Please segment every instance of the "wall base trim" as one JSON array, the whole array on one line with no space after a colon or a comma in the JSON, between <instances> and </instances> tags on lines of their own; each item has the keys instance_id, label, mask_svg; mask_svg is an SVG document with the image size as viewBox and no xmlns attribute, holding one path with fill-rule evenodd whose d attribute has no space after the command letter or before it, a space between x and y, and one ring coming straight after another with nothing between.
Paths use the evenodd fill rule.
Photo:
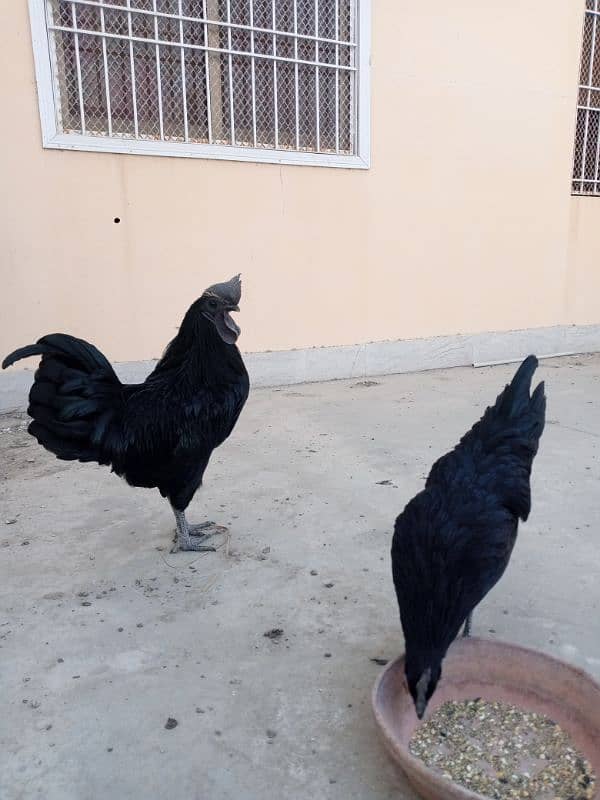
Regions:
<instances>
[{"instance_id":1,"label":"wall base trim","mask_svg":"<svg viewBox=\"0 0 600 800\"><path fill-rule=\"evenodd\" d=\"M417 339L365 343L358 345L250 353L244 355L253 386L263 387L352 378L358 379L382 375L461 366L481 366L519 360L533 352L540 358L595 352L600 352L600 324L587 326L569 325L509 331L451 335ZM10 369L0 374L0 411L26 406L34 371ZM154 361L116 363L115 368L120 378L126 382L141 382L154 366Z\"/></svg>"}]
</instances>

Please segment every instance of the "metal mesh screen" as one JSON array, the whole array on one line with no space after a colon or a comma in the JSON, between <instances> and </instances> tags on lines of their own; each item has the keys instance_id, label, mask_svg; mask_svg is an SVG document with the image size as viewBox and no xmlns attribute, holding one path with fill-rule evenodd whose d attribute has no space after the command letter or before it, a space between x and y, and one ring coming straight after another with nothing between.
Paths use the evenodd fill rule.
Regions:
<instances>
[{"instance_id":1,"label":"metal mesh screen","mask_svg":"<svg viewBox=\"0 0 600 800\"><path fill-rule=\"evenodd\" d=\"M355 24L358 0L47 0L47 27L56 88L58 124L61 132L93 136L198 143L354 155L356 151L357 42Z\"/></svg>"},{"instance_id":2,"label":"metal mesh screen","mask_svg":"<svg viewBox=\"0 0 600 800\"><path fill-rule=\"evenodd\" d=\"M600 195L600 0L586 0L586 6L583 36L583 48L581 61L576 130L572 189L575 194Z\"/></svg>"}]
</instances>

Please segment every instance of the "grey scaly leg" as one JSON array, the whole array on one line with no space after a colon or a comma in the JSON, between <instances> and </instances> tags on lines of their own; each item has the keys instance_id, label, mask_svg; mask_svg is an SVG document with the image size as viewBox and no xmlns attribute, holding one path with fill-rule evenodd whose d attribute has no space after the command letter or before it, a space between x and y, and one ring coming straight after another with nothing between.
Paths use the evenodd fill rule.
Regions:
<instances>
[{"instance_id":1,"label":"grey scaly leg","mask_svg":"<svg viewBox=\"0 0 600 800\"><path fill-rule=\"evenodd\" d=\"M185 517L185 512L173 509L177 526L177 534L176 541L171 552L176 552L180 550L201 552L202 551L214 551L217 549L213 546L200 544L204 539L209 537L212 534L200 532L205 528L215 528L214 523L208 523L198 526L194 526L193 533Z\"/></svg>"},{"instance_id":2,"label":"grey scaly leg","mask_svg":"<svg viewBox=\"0 0 600 800\"><path fill-rule=\"evenodd\" d=\"M470 637L471 633L472 622L473 612L470 612L465 621L463 632L463 638L467 638Z\"/></svg>"}]
</instances>

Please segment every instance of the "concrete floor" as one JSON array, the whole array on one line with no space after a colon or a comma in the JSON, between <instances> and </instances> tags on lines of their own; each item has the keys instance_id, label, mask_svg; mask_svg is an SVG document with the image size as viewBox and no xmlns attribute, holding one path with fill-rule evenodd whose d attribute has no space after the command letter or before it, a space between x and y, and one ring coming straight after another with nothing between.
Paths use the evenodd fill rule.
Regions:
<instances>
[{"instance_id":1,"label":"concrete floor","mask_svg":"<svg viewBox=\"0 0 600 800\"><path fill-rule=\"evenodd\" d=\"M58 462L24 433L24 414L0 417L0 534L2 577L0 584L0 797L4 800L159 800L292 800L374 800L414 798L383 752L371 717L370 689L380 669L372 658L394 658L403 648L388 556L394 518L420 486L433 460L452 446L494 398L514 370L514 365L477 370L462 369L380 378L371 386L348 381L254 392L231 439L216 454L190 510L192 519L212 518L231 526L230 553L169 555L173 522L169 507L156 492L131 489L104 468ZM475 616L475 632L535 647L579 665L600 678L600 549L598 539L600 496L600 355L544 361L538 373L547 383L548 423L534 468L532 516L522 528L509 570ZM284 629L279 640L263 636L273 628ZM178 720L173 730L164 728L169 717Z\"/></svg>"}]
</instances>

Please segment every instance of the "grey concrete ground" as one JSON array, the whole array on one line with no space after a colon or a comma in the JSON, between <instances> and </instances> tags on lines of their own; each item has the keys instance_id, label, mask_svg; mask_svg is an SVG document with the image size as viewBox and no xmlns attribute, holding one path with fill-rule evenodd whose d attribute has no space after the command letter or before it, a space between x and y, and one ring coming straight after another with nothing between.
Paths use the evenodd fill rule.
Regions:
<instances>
[{"instance_id":1,"label":"grey concrete ground","mask_svg":"<svg viewBox=\"0 0 600 800\"><path fill-rule=\"evenodd\" d=\"M380 668L372 658L393 658L403 649L388 558L394 516L420 487L432 461L456 442L514 372L514 365L477 370L461 369L379 378L373 386L349 381L254 392L231 439L217 452L189 514L193 519L212 518L231 526L230 553L169 555L173 522L169 507L156 492L131 489L104 468L58 462L24 433L24 414L0 417L0 553L2 577L0 581L0 797L4 800L275 800L298 798L345 800L413 799L378 742L370 708L370 690ZM579 665L600 678L600 549L598 542L600 495L600 356L544 361L538 374L548 382L548 423L533 476L534 511L523 527L509 570L475 617L475 632L538 648ZM263 636L274 627L284 631L278 640ZM177 727L165 729L168 718L177 719Z\"/></svg>"}]
</instances>

